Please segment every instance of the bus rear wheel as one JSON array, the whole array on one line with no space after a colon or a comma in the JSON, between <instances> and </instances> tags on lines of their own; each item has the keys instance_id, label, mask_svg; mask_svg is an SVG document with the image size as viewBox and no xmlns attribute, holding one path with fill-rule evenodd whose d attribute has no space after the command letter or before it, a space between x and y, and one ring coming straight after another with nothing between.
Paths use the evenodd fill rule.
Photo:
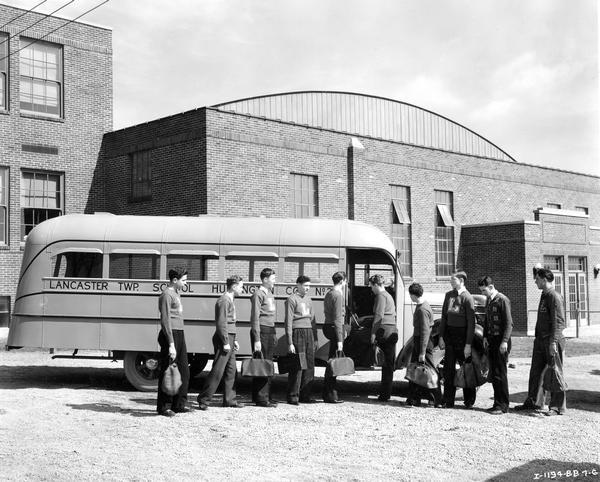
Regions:
<instances>
[{"instance_id":1,"label":"bus rear wheel","mask_svg":"<svg viewBox=\"0 0 600 482\"><path fill-rule=\"evenodd\" d=\"M127 379L133 387L140 391L156 391L158 386L159 364L159 353L147 352L141 352L129 351L125 353L123 361L125 374Z\"/></svg>"}]
</instances>

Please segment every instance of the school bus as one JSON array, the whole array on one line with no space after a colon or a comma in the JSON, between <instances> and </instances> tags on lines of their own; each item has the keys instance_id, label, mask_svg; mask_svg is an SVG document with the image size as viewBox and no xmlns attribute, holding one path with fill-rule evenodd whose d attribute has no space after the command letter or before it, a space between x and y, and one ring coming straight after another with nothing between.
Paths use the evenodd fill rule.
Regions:
<instances>
[{"instance_id":1,"label":"school bus","mask_svg":"<svg viewBox=\"0 0 600 482\"><path fill-rule=\"evenodd\" d=\"M277 309L276 330L280 340L275 355L287 352L283 325L285 299L293 292L298 274L307 274L313 282L310 291L316 313L319 337L317 362L325 362L328 354L328 340L322 336L323 299L331 284L331 275L338 270L347 271L349 282L345 293L348 319L367 319L372 314L373 298L368 283L369 276L377 273L385 275L396 304L399 336L398 352L412 334L411 307L397 262L397 254L391 240L376 227L358 221L325 219L243 218L205 216L193 217L125 216L100 213L92 215L72 214L50 219L35 227L27 237L7 343L8 348L31 347L74 350L70 358L100 358L78 354L80 350L108 350L107 360L123 360L126 377L139 391L156 389L159 322L157 297L167 283L168 269L178 266L188 269L188 286L182 293L186 340L193 374L200 372L213 355L214 303L225 290L225 279L232 274L240 274L245 280L244 293L235 299L238 321L239 357L251 356L249 330L250 296L260 286L259 273L265 267L274 268L279 278L274 290Z\"/></svg>"}]
</instances>

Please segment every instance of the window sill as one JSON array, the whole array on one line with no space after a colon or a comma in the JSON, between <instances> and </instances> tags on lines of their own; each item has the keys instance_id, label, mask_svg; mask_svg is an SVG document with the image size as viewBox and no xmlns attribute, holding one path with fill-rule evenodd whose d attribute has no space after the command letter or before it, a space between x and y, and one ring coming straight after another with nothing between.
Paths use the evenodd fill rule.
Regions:
<instances>
[{"instance_id":1,"label":"window sill","mask_svg":"<svg viewBox=\"0 0 600 482\"><path fill-rule=\"evenodd\" d=\"M55 117L47 116L31 113L27 113L21 112L20 115L21 117L26 118L55 122L60 123L64 123L66 119L62 118L59 118Z\"/></svg>"},{"instance_id":2,"label":"window sill","mask_svg":"<svg viewBox=\"0 0 600 482\"><path fill-rule=\"evenodd\" d=\"M8 115L10 114L9 110L1 109L0 107L0 115Z\"/></svg>"},{"instance_id":3,"label":"window sill","mask_svg":"<svg viewBox=\"0 0 600 482\"><path fill-rule=\"evenodd\" d=\"M9 251L10 249L10 245L2 243L1 245L0 243L0 251Z\"/></svg>"}]
</instances>

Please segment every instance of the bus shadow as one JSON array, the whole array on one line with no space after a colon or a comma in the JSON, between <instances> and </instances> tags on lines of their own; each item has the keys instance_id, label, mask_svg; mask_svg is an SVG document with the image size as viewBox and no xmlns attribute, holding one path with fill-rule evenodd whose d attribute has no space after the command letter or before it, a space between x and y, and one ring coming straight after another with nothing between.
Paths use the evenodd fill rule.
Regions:
<instances>
[{"instance_id":1,"label":"bus shadow","mask_svg":"<svg viewBox=\"0 0 600 482\"><path fill-rule=\"evenodd\" d=\"M86 403L84 404L67 404L68 407L77 410L83 410L107 413L116 413L124 415L129 415L133 417L156 417L156 409L145 410L125 408L106 403Z\"/></svg>"},{"instance_id":2,"label":"bus shadow","mask_svg":"<svg viewBox=\"0 0 600 482\"><path fill-rule=\"evenodd\" d=\"M0 369L0 386L9 389L24 389L33 388L56 389L65 388L102 390L131 392L135 390L126 379L122 369L111 368L69 367L60 366L54 367L34 365L28 366L12 366L2 365Z\"/></svg>"}]
</instances>

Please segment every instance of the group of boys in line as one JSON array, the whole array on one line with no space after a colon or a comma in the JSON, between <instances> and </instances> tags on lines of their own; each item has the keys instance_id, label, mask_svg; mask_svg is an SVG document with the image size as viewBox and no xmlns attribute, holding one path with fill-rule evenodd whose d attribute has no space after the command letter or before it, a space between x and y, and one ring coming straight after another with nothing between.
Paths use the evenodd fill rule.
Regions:
<instances>
[{"instance_id":1,"label":"group of boys in line","mask_svg":"<svg viewBox=\"0 0 600 482\"><path fill-rule=\"evenodd\" d=\"M428 390L410 381L406 406L420 406L423 398L430 407L451 408L455 405L456 388L454 384L456 365L471 359L476 322L474 299L464 286L468 275L463 271L457 271L450 278L452 289L446 293L442 309L438 346L444 351L444 391L438 386ZM179 292L187 284L187 271L173 268L169 273L170 282L159 298L161 328L158 339L161 348L157 403L157 413L168 417L191 410L186 405L190 377L184 333L183 309ZM291 369L288 376L287 404L316 403L312 395L317 337L315 314L309 294L310 278L301 274L296 281L296 291L285 300L285 338L290 354L304 354L306 367ZM236 372L236 353L239 349L236 333L236 312L234 298L243 292L243 278L234 274L226 280L226 291L215 303L216 330L212 339L215 355L211 370L197 399L200 410L207 410L218 387L223 382L223 406L237 408L245 406L236 400L235 384ZM565 341L562 332L564 328L563 298L554 290L554 275L549 269L535 269L535 284L542 292L538 310L527 400L513 410L540 410L538 393L543 370L556 356L560 362L556 364L561 371ZM483 347L489 359L489 379L493 385L494 401L488 412L497 416L509 412L509 394L507 376L508 357L511 349L512 318L510 300L497 290L489 275L478 280L479 289L486 297L486 321L483 328ZM395 302L386 289L384 276L374 274L368 281L374 297L371 343L383 352L383 359L378 400L386 403L391 397L398 335ZM275 299L273 293L276 277L274 269L266 268L260 273L261 285L251 296L251 345L254 352L271 361L277 344ZM413 282L409 288L409 294L416 307L413 317L413 347L410 361L434 367L432 332L434 317L421 285ZM338 271L332 276L333 288L325 295L323 333L329 341L329 359L343 350L345 305L344 290L347 281L345 272ZM271 377L254 377L252 383L252 402L260 407L277 407L277 401L272 398ZM178 364L182 381L180 391L172 397L162 391L162 382L167 366L174 361ZM335 376L326 368L322 395L325 403L343 403L338 396ZM566 409L566 392L552 392L547 416L562 415ZM463 388L464 407L472 408L476 400L476 388Z\"/></svg>"}]
</instances>

